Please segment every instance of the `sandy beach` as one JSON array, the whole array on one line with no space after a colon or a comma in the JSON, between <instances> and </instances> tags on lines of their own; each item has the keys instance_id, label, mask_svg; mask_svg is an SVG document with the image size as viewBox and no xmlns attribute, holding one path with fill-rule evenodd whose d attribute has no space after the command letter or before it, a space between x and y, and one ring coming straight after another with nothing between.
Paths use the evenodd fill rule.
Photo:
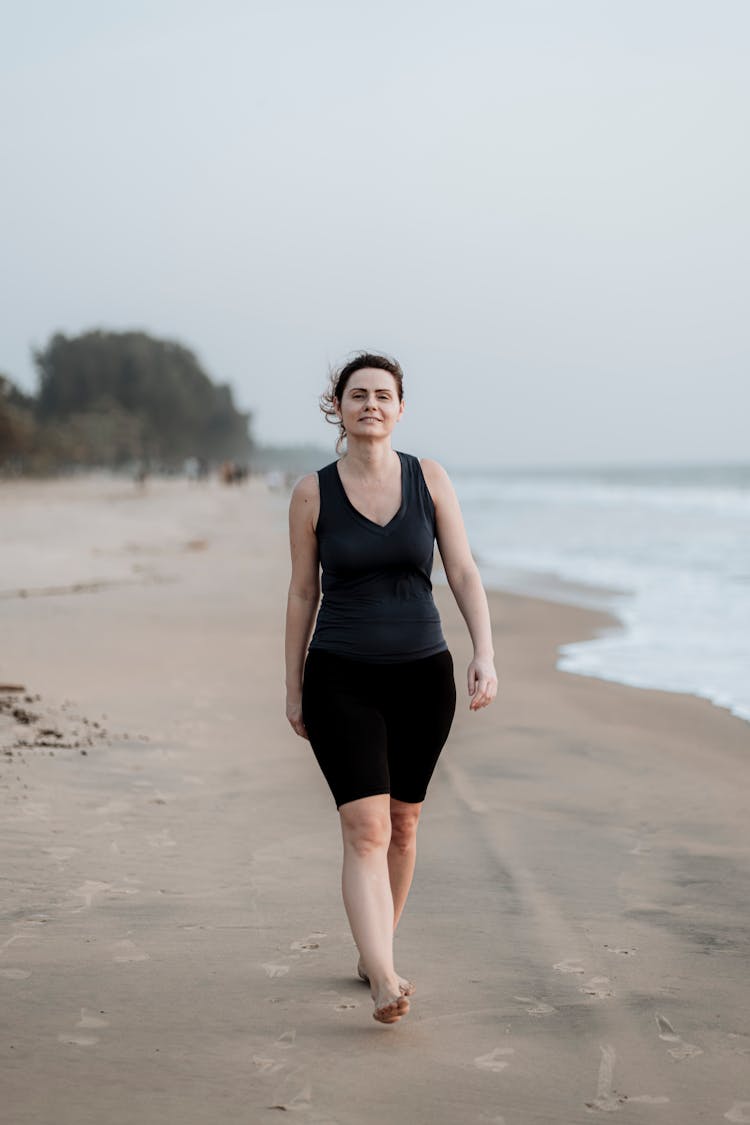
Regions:
<instances>
[{"instance_id":1,"label":"sandy beach","mask_svg":"<svg viewBox=\"0 0 750 1125\"><path fill-rule=\"evenodd\" d=\"M9 1125L272 1123L283 1117L321 1125L583 1122L614 1111L634 1123L750 1122L750 817L750 725L691 696L640 690L555 671L556 647L613 624L605 614L513 595L491 595L500 686L497 705L475 716L468 713L463 678L469 640L448 591L436 592L457 671L461 707L422 814L416 879L397 938L397 969L418 982L409 1018L390 1028L373 1021L368 990L355 977L356 955L339 894L339 818L307 743L295 737L283 716L282 626L287 582L286 495L255 482L236 488L156 480L140 493L129 481L90 479L0 484L0 633L1 1071L0 1120Z\"/></svg>"}]
</instances>

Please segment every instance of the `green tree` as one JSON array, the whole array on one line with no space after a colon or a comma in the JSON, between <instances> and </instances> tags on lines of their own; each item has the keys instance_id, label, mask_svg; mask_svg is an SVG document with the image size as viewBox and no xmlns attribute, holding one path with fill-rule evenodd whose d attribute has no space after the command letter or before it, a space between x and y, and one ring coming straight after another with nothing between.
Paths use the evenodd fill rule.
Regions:
<instances>
[{"instance_id":1,"label":"green tree","mask_svg":"<svg viewBox=\"0 0 750 1125\"><path fill-rule=\"evenodd\" d=\"M226 458L247 459L251 453L250 416L235 409L230 386L214 384L193 352L177 342L157 339L141 332L116 333L97 330L73 338L55 333L45 348L33 353L40 380L35 414L41 423L67 426L74 437L76 462L90 464L115 464L142 457L169 464L194 454L210 460Z\"/></svg>"},{"instance_id":2,"label":"green tree","mask_svg":"<svg viewBox=\"0 0 750 1125\"><path fill-rule=\"evenodd\" d=\"M32 447L35 428L33 399L21 392L7 376L0 374L0 465L21 457Z\"/></svg>"}]
</instances>

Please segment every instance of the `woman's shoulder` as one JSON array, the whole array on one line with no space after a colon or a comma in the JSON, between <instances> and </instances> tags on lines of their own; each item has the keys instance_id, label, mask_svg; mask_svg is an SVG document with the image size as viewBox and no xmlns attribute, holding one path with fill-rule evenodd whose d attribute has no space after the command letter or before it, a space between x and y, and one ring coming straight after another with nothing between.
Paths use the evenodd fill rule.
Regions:
<instances>
[{"instance_id":1,"label":"woman's shoulder","mask_svg":"<svg viewBox=\"0 0 750 1125\"><path fill-rule=\"evenodd\" d=\"M419 458L419 463L426 481L432 492L433 486L438 489L444 488L447 481L449 484L449 477L444 467L436 460L429 458Z\"/></svg>"},{"instance_id":2,"label":"woman's shoulder","mask_svg":"<svg viewBox=\"0 0 750 1125\"><path fill-rule=\"evenodd\" d=\"M292 498L304 500L316 497L319 493L318 475L317 472L311 472L300 477L293 486L292 493Z\"/></svg>"},{"instance_id":3,"label":"woman's shoulder","mask_svg":"<svg viewBox=\"0 0 750 1125\"><path fill-rule=\"evenodd\" d=\"M293 519L299 516L310 516L315 524L320 504L320 497L318 477L316 471L300 477L292 488L290 503L290 515Z\"/></svg>"}]
</instances>

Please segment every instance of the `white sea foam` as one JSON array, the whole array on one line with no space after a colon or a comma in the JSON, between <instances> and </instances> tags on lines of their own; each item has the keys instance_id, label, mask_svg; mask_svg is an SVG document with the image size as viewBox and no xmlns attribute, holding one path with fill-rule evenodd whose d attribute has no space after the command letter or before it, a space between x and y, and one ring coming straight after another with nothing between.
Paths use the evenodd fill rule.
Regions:
<instances>
[{"instance_id":1,"label":"white sea foam","mask_svg":"<svg viewBox=\"0 0 750 1125\"><path fill-rule=\"evenodd\" d=\"M558 666L564 670L638 686L696 694L750 721L750 466L733 466L550 472L453 474L472 542L489 585L612 610L623 626L589 641L562 646Z\"/></svg>"}]
</instances>

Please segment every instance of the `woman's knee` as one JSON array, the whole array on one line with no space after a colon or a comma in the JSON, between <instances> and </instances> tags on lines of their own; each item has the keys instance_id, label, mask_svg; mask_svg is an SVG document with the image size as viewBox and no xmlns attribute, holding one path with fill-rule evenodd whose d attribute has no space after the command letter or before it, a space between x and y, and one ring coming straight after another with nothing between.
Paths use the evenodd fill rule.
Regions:
<instances>
[{"instance_id":1,"label":"woman's knee","mask_svg":"<svg viewBox=\"0 0 750 1125\"><path fill-rule=\"evenodd\" d=\"M406 853L415 847L418 823L421 810L421 804L409 804L402 802L397 803L392 801L390 813L391 821L391 839L390 844L391 848L402 853Z\"/></svg>"},{"instance_id":2,"label":"woman's knee","mask_svg":"<svg viewBox=\"0 0 750 1125\"><path fill-rule=\"evenodd\" d=\"M391 823L387 803L380 801L376 803L372 797L347 803L339 808L344 843L362 856L388 848L391 838Z\"/></svg>"}]
</instances>

